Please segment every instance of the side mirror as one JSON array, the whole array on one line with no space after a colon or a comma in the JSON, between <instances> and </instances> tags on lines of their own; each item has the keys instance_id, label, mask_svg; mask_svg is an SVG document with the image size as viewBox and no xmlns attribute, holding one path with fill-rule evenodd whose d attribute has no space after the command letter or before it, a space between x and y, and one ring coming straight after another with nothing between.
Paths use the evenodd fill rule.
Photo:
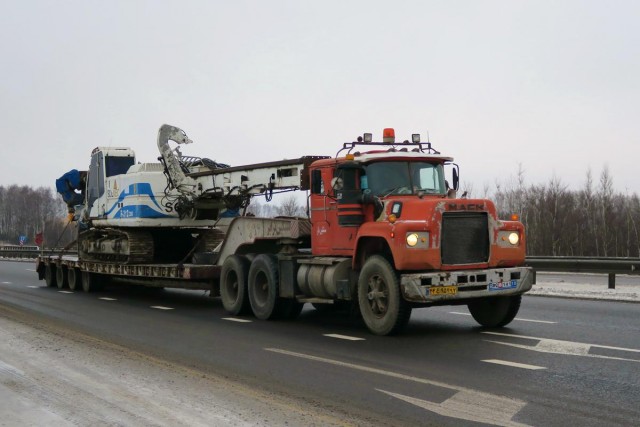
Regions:
<instances>
[{"instance_id":1,"label":"side mirror","mask_svg":"<svg viewBox=\"0 0 640 427\"><path fill-rule=\"evenodd\" d=\"M458 168L456 164L453 170L453 188L454 190L458 190L459 188L459 177Z\"/></svg>"},{"instance_id":2,"label":"side mirror","mask_svg":"<svg viewBox=\"0 0 640 427\"><path fill-rule=\"evenodd\" d=\"M314 194L321 194L322 192L322 181L321 170L319 169L315 169L311 171L311 193Z\"/></svg>"}]
</instances>

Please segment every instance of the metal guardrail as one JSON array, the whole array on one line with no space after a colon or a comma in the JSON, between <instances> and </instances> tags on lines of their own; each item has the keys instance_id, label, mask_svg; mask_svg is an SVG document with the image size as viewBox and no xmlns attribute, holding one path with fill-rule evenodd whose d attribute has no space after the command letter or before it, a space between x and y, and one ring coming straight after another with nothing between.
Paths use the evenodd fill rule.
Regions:
<instances>
[{"instance_id":1,"label":"metal guardrail","mask_svg":"<svg viewBox=\"0 0 640 427\"><path fill-rule=\"evenodd\" d=\"M608 274L608 289L615 289L615 278L616 274L640 275L640 258L580 257L553 257L531 256L526 258L526 264L538 271L551 272L583 272Z\"/></svg>"},{"instance_id":2,"label":"metal guardrail","mask_svg":"<svg viewBox=\"0 0 640 427\"><path fill-rule=\"evenodd\" d=\"M21 249L0 247L0 258L19 259L34 259L41 255L57 255L62 252L62 248L56 248L40 250L30 249ZM62 253L68 255L73 255L78 252L74 250L67 250Z\"/></svg>"}]
</instances>

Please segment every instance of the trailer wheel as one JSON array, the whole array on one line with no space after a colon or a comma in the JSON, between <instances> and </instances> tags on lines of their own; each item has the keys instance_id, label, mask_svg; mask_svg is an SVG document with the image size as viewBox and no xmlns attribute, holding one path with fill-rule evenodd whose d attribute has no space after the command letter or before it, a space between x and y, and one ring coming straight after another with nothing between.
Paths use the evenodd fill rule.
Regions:
<instances>
[{"instance_id":1,"label":"trailer wheel","mask_svg":"<svg viewBox=\"0 0 640 427\"><path fill-rule=\"evenodd\" d=\"M408 323L411 313L411 308L400 294L398 276L388 261L383 256L375 255L368 258L361 271L358 282L358 300L360 309L364 322L371 332L378 335L391 335L400 332Z\"/></svg>"},{"instance_id":2,"label":"trailer wheel","mask_svg":"<svg viewBox=\"0 0 640 427\"><path fill-rule=\"evenodd\" d=\"M103 281L101 276L97 274L83 271L81 275L82 288L85 293L93 292L97 291L101 289L103 284Z\"/></svg>"},{"instance_id":3,"label":"trailer wheel","mask_svg":"<svg viewBox=\"0 0 640 427\"><path fill-rule=\"evenodd\" d=\"M260 254L254 258L249 269L248 284L249 298L251 307L254 314L258 319L267 320L276 318L279 314L279 306L278 289L279 278L277 260L274 255L266 254Z\"/></svg>"},{"instance_id":4,"label":"trailer wheel","mask_svg":"<svg viewBox=\"0 0 640 427\"><path fill-rule=\"evenodd\" d=\"M45 267L45 273L44 277L47 287L52 287L56 285L55 279L56 275L56 269L55 265L51 264L47 264Z\"/></svg>"},{"instance_id":5,"label":"trailer wheel","mask_svg":"<svg viewBox=\"0 0 640 427\"><path fill-rule=\"evenodd\" d=\"M506 296L480 299L468 304L468 309L475 320L481 325L485 327L502 327L510 323L515 317L519 310L521 302L521 295L515 296Z\"/></svg>"},{"instance_id":6,"label":"trailer wheel","mask_svg":"<svg viewBox=\"0 0 640 427\"><path fill-rule=\"evenodd\" d=\"M250 263L245 256L231 255L224 262L221 270L220 285L220 293L223 306L226 311L234 315L239 315L248 314L250 307L250 303L247 288L247 280L250 267Z\"/></svg>"},{"instance_id":7,"label":"trailer wheel","mask_svg":"<svg viewBox=\"0 0 640 427\"><path fill-rule=\"evenodd\" d=\"M67 269L64 265L59 265L56 269L56 284L58 288L59 289L63 289L67 287L68 287L67 273Z\"/></svg>"},{"instance_id":8,"label":"trailer wheel","mask_svg":"<svg viewBox=\"0 0 640 427\"><path fill-rule=\"evenodd\" d=\"M69 289L73 291L81 289L82 286L81 281L81 275L80 270L72 267L67 268L67 277L68 281Z\"/></svg>"}]
</instances>

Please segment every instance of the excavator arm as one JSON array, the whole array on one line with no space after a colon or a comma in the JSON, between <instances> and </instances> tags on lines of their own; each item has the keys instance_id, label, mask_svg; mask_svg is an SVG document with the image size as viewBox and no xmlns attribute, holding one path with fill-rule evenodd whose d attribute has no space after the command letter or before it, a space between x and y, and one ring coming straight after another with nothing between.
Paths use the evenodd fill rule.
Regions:
<instances>
[{"instance_id":1,"label":"excavator arm","mask_svg":"<svg viewBox=\"0 0 640 427\"><path fill-rule=\"evenodd\" d=\"M169 182L170 188L175 189L182 194L190 198L195 197L197 184L195 180L185 175L179 160L169 144L169 140L176 142L178 144L189 144L193 142L188 137L184 131L176 127L164 124L159 128L157 144L165 169Z\"/></svg>"}]
</instances>

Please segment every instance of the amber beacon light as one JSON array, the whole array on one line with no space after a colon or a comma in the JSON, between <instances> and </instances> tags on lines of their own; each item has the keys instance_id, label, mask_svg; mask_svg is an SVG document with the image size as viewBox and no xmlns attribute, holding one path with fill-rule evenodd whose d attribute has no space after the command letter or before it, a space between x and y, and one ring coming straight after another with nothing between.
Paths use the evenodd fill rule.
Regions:
<instances>
[{"instance_id":1,"label":"amber beacon light","mask_svg":"<svg viewBox=\"0 0 640 427\"><path fill-rule=\"evenodd\" d=\"M393 128L385 128L383 131L383 143L395 143L395 132Z\"/></svg>"}]
</instances>

